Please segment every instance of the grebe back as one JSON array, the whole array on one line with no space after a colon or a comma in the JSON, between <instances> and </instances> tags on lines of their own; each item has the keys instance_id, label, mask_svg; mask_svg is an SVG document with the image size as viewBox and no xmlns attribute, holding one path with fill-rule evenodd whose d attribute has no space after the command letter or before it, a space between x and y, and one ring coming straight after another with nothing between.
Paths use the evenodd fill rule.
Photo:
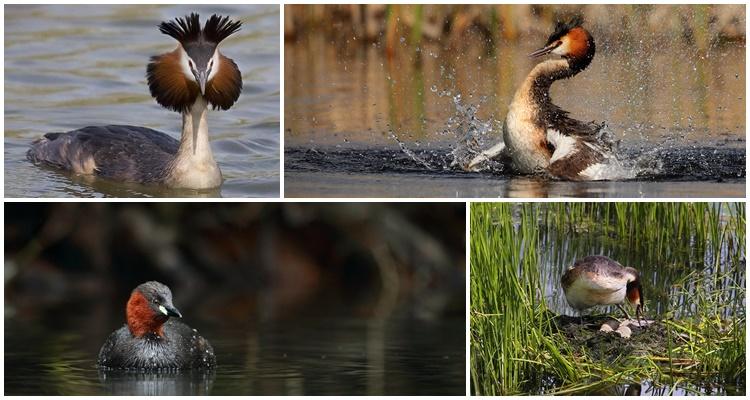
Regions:
<instances>
[{"instance_id":1,"label":"grebe back","mask_svg":"<svg viewBox=\"0 0 750 400\"><path fill-rule=\"evenodd\" d=\"M162 107L182 113L182 134L179 141L164 133L144 127L121 125L93 126L62 133L48 133L33 142L26 157L33 162L47 165L85 175L92 175L119 181L163 185L174 188L208 189L220 186L222 181L221 171L213 157L208 138L207 113L209 105L215 109L227 110L237 101L242 88L242 78L237 65L218 51L218 44L241 28L241 22L212 14L202 29L198 14L194 14L159 24L160 31L176 39L179 44L174 51L151 58L147 68L147 79L151 95Z\"/></svg>"}]
</instances>

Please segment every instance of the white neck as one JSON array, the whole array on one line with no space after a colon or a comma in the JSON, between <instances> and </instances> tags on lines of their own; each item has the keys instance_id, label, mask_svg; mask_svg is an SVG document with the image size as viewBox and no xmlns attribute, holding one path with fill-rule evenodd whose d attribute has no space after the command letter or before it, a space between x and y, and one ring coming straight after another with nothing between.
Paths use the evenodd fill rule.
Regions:
<instances>
[{"instance_id":1,"label":"white neck","mask_svg":"<svg viewBox=\"0 0 750 400\"><path fill-rule=\"evenodd\" d=\"M222 180L220 171L211 151L208 135L207 116L208 110L206 101L202 96L198 96L192 107L187 111L183 113L183 126L179 149L173 162L170 174L169 184L173 187L197 189L202 189L218 187Z\"/></svg>"}]
</instances>

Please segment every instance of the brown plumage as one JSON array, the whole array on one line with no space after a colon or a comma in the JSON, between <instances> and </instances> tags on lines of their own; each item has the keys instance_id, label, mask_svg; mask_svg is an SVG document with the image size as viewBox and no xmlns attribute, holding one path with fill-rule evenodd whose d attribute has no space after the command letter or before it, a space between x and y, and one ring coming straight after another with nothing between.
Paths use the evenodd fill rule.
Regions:
<instances>
[{"instance_id":1,"label":"brown plumage","mask_svg":"<svg viewBox=\"0 0 750 400\"><path fill-rule=\"evenodd\" d=\"M186 112L195 102L198 95L202 95L214 109L228 110L237 100L242 90L242 76L235 62L218 52L218 44L241 28L241 21L233 21L228 18L215 15L210 16L201 30L199 15L194 13L184 18L180 18L160 24L160 31L180 42L178 48L169 53L152 57L147 69L147 79L151 94L161 106L179 112ZM210 76L212 68L217 68L217 71L211 80L205 81L205 92L201 94L200 74L205 78ZM187 57L189 68L194 69L192 76L186 75L182 65L182 57ZM212 67L211 63L215 53L218 57L218 65Z\"/></svg>"},{"instance_id":2,"label":"brown plumage","mask_svg":"<svg viewBox=\"0 0 750 400\"><path fill-rule=\"evenodd\" d=\"M219 67L219 71L213 79L209 81L206 90L205 96L208 102L216 109L226 110L230 108L239 97L242 87L242 78L239 69L232 59L219 55L220 62Z\"/></svg>"},{"instance_id":3,"label":"brown plumage","mask_svg":"<svg viewBox=\"0 0 750 400\"><path fill-rule=\"evenodd\" d=\"M200 93L200 89L197 83L189 79L184 75L180 65L181 50L177 49L173 51L159 56L153 56L147 67L147 75L149 88L152 95L157 102L164 107L179 112L185 112L194 104L197 97Z\"/></svg>"}]
</instances>

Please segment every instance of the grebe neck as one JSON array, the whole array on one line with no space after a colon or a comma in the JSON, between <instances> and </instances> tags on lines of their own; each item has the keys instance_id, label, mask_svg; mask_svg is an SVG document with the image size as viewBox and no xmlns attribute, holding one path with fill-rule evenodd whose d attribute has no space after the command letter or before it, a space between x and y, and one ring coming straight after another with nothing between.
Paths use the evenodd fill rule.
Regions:
<instances>
[{"instance_id":1,"label":"grebe neck","mask_svg":"<svg viewBox=\"0 0 750 400\"><path fill-rule=\"evenodd\" d=\"M208 138L208 133L207 116L208 110L207 103L202 96L197 96L196 100L191 107L182 113L183 123L180 145L177 157L187 157L214 161Z\"/></svg>"},{"instance_id":2,"label":"grebe neck","mask_svg":"<svg viewBox=\"0 0 750 400\"><path fill-rule=\"evenodd\" d=\"M182 113L183 121L183 126L179 149L172 164L170 175L172 186L199 189L213 188L221 185L221 174L210 147L207 122L208 104L203 96L198 95L192 106Z\"/></svg>"},{"instance_id":3,"label":"grebe neck","mask_svg":"<svg viewBox=\"0 0 750 400\"><path fill-rule=\"evenodd\" d=\"M573 68L570 61L566 59L558 59L556 60L546 60L536 65L529 74L527 78L524 86L528 86L528 90L534 88L547 94L552 83L558 80L569 78L579 73L584 68ZM549 96L544 96L548 100Z\"/></svg>"}]
</instances>

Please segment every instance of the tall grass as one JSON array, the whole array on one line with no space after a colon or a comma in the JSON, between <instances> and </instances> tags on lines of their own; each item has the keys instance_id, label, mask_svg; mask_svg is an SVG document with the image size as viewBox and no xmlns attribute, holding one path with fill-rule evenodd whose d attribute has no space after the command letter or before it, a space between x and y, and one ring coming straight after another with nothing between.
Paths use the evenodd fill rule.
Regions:
<instances>
[{"instance_id":1,"label":"tall grass","mask_svg":"<svg viewBox=\"0 0 750 400\"><path fill-rule=\"evenodd\" d=\"M745 204L670 203L476 203L471 206L471 376L472 392L480 395L503 395L549 391L558 394L585 392L599 386L645 380L670 383L673 388L700 380L744 386L745 360L745 246ZM664 285L672 300L664 316L668 346L665 354L636 355L610 363L601 363L586 353L586 348L574 348L552 323L555 314L547 308L545 274L539 261L554 243L539 240L552 234L552 241L562 242L572 235L586 235L617 242L623 247L660 265L677 265L683 276L675 281L674 272L655 268L651 278L655 285ZM691 269L683 265L701 266Z\"/></svg>"}]
</instances>

